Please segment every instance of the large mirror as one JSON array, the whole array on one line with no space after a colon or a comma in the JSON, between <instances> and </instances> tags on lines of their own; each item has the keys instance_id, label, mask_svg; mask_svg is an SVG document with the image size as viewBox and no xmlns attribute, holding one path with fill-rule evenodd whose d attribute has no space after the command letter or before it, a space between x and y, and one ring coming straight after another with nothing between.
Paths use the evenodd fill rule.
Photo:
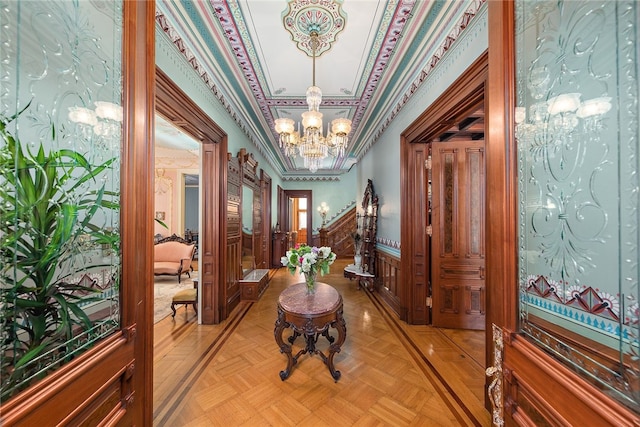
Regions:
<instances>
[{"instance_id":1,"label":"large mirror","mask_svg":"<svg viewBox=\"0 0 640 427\"><path fill-rule=\"evenodd\" d=\"M242 262L243 278L255 268L255 257L253 251L254 247L253 236L253 204L254 194L253 189L246 185L242 185L242 214L241 218L242 224Z\"/></svg>"}]
</instances>

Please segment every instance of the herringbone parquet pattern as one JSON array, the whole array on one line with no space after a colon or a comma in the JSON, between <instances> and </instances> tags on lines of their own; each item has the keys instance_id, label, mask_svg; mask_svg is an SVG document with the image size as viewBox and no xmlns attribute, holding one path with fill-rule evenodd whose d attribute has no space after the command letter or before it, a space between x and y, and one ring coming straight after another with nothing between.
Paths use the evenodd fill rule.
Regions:
<instances>
[{"instance_id":1,"label":"herringbone parquet pattern","mask_svg":"<svg viewBox=\"0 0 640 427\"><path fill-rule=\"evenodd\" d=\"M286 365L286 357L279 353L273 334L278 294L287 286L301 281L283 269L277 270L260 302L240 305L225 322L219 325L197 325L193 310L181 308L175 318L168 317L155 325L154 366L154 426L161 426L400 426L407 425L434 426L489 425L489 413L483 408L484 332L442 331L433 328L410 326L400 321L370 292L357 289L356 283L342 277L342 270L349 260L338 260L332 267L332 273L320 280L335 287L344 297L344 315L347 326L347 338L341 352L335 356L335 366L343 375L336 383L319 356L302 355L287 380L281 381L278 374ZM320 349L326 349L326 341L322 336L318 342Z\"/></svg>"}]
</instances>

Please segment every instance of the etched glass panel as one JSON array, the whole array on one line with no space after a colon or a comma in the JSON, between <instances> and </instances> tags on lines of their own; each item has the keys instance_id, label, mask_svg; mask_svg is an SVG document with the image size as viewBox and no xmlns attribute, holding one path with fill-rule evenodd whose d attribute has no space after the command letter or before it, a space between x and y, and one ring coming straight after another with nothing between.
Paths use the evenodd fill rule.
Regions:
<instances>
[{"instance_id":1,"label":"etched glass panel","mask_svg":"<svg viewBox=\"0 0 640 427\"><path fill-rule=\"evenodd\" d=\"M519 166L519 271L521 330L527 337L605 392L637 411L640 403L638 321L638 238L638 165L639 131L637 34L639 11L636 1L520 1L516 1L516 92L515 131Z\"/></svg>"},{"instance_id":2,"label":"etched glass panel","mask_svg":"<svg viewBox=\"0 0 640 427\"><path fill-rule=\"evenodd\" d=\"M1 220L0 230L2 266L0 277L0 303L2 323L0 400L5 400L75 357L101 339L119 328L120 237L119 207L122 110L121 57L122 45L122 2L94 1L0 1L0 82L0 184Z\"/></svg>"}]
</instances>

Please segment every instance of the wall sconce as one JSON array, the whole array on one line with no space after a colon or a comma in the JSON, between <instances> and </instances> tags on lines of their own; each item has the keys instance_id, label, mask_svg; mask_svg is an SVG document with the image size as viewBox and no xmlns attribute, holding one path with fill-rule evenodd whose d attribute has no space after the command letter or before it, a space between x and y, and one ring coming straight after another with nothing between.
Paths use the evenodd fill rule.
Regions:
<instances>
[{"instance_id":1,"label":"wall sconce","mask_svg":"<svg viewBox=\"0 0 640 427\"><path fill-rule=\"evenodd\" d=\"M330 209L326 202L322 202L318 207L317 210L322 218L322 222L321 229L326 223L326 216Z\"/></svg>"}]
</instances>

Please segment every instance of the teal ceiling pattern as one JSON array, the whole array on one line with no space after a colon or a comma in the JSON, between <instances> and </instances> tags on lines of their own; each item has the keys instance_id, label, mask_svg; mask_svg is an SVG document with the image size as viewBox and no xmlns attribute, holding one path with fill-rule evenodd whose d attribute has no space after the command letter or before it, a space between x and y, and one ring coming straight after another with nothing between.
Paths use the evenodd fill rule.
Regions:
<instances>
[{"instance_id":1,"label":"teal ceiling pattern","mask_svg":"<svg viewBox=\"0 0 640 427\"><path fill-rule=\"evenodd\" d=\"M226 108L258 150L285 180L321 180L334 178L347 171L375 142L442 57L464 30L486 0L232 0L173 1L157 0L156 23ZM314 29L324 34L318 59L323 95L321 109L328 123L332 118L348 117L353 123L347 154L342 158L329 158L315 175L303 168L301 159L286 157L279 146L273 123L279 117L298 117L307 107L304 91L310 82L310 50L306 32Z\"/></svg>"}]
</instances>

